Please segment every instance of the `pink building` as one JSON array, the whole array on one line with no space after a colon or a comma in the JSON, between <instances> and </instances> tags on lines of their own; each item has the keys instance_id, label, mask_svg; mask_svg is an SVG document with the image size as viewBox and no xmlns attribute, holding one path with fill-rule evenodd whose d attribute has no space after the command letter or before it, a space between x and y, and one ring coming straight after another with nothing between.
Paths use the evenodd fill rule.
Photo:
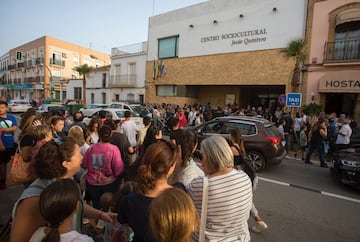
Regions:
<instances>
[{"instance_id":1,"label":"pink building","mask_svg":"<svg viewBox=\"0 0 360 242\"><path fill-rule=\"evenodd\" d=\"M336 112L337 114L344 113L351 116L360 124L360 1L356 0L309 0L309 21L307 25L308 53L306 62L307 68L305 75L305 103L315 102L322 105L326 113Z\"/></svg>"}]
</instances>

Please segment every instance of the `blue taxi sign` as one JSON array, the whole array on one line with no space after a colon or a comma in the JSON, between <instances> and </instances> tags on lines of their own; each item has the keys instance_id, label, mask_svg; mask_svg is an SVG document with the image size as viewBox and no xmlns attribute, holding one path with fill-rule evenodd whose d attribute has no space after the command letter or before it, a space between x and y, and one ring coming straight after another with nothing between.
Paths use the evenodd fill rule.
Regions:
<instances>
[{"instance_id":1,"label":"blue taxi sign","mask_svg":"<svg viewBox=\"0 0 360 242\"><path fill-rule=\"evenodd\" d=\"M286 96L286 106L289 107L301 107L302 94L300 93L288 93Z\"/></svg>"}]
</instances>

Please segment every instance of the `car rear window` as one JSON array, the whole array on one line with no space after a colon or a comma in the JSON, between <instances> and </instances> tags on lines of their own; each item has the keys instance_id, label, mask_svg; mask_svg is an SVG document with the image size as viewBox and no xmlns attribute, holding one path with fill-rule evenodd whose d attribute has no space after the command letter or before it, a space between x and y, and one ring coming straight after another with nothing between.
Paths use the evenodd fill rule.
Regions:
<instances>
[{"instance_id":1,"label":"car rear window","mask_svg":"<svg viewBox=\"0 0 360 242\"><path fill-rule=\"evenodd\" d=\"M240 129L241 135L255 135L256 133L256 125L252 124L245 123L231 122L226 122L225 124L224 122L225 130L223 127L224 132L221 133L226 133L226 134L230 133L230 130L234 128Z\"/></svg>"},{"instance_id":2,"label":"car rear window","mask_svg":"<svg viewBox=\"0 0 360 242\"><path fill-rule=\"evenodd\" d=\"M281 134L278 129L275 125L272 124L270 125L265 126L265 131L267 135L278 137L281 137Z\"/></svg>"}]
</instances>

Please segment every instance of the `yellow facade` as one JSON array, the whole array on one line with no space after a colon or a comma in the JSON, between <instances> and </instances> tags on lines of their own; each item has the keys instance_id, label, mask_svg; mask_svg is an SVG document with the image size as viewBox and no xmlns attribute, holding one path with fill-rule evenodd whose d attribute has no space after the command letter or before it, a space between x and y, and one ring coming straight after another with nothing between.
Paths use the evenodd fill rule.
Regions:
<instances>
[{"instance_id":1,"label":"yellow facade","mask_svg":"<svg viewBox=\"0 0 360 242\"><path fill-rule=\"evenodd\" d=\"M54 82L54 87L55 91L58 91L60 87L60 80L64 81L64 85L63 89L66 89L66 80L77 78L81 78L78 73L73 70L73 68L85 64L85 63L93 67L97 67L107 65L110 63L110 59L109 55L61 40L48 36L44 36L40 38L17 47L9 51L10 65L14 65L14 68L10 70L10 84L32 84L33 88L30 90L25 90L30 92L30 97L42 97L47 98L51 95L50 90L50 76L52 75ZM22 52L22 57L21 61L16 59L17 52ZM43 86L43 89L35 90L34 86L37 84Z\"/></svg>"}]
</instances>

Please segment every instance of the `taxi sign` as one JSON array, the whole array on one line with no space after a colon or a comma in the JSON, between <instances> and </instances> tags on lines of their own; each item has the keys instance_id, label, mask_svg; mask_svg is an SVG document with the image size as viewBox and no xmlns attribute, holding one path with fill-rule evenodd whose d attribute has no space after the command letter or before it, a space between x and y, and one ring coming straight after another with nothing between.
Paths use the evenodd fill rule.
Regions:
<instances>
[{"instance_id":1,"label":"taxi sign","mask_svg":"<svg viewBox=\"0 0 360 242\"><path fill-rule=\"evenodd\" d=\"M301 107L302 94L300 93L288 93L286 96L286 106L289 107Z\"/></svg>"}]
</instances>

